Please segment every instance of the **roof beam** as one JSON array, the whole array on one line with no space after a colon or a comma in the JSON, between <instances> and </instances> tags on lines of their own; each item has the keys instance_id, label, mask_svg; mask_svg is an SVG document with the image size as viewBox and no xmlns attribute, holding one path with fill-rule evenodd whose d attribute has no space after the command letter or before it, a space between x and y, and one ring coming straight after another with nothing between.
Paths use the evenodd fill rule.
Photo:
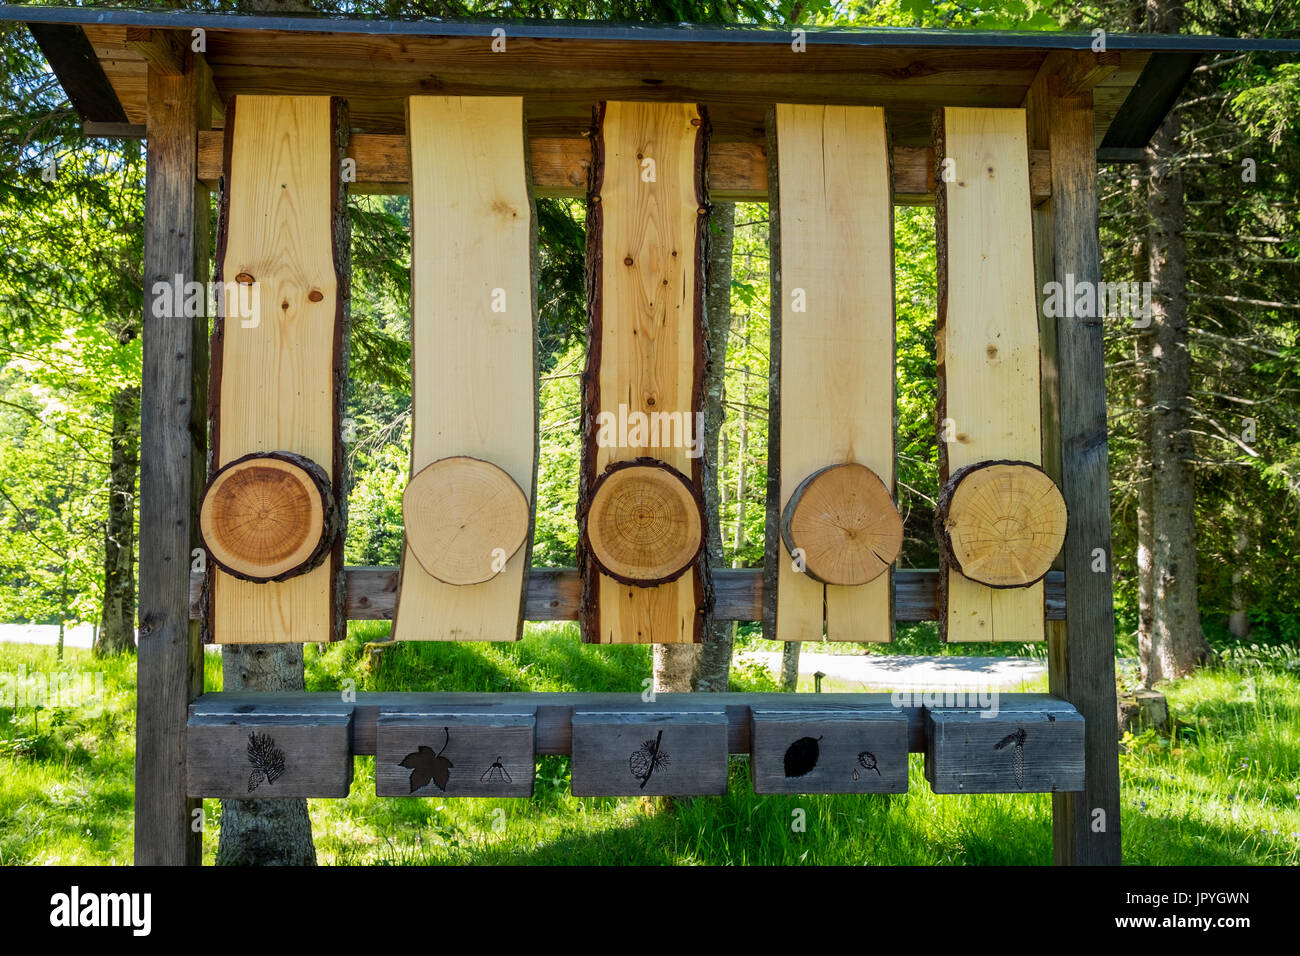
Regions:
<instances>
[{"instance_id":1,"label":"roof beam","mask_svg":"<svg viewBox=\"0 0 1300 956\"><path fill-rule=\"evenodd\" d=\"M531 137L529 150L534 193L541 198L580 198L586 195L591 146L587 138ZM721 142L710 145L708 161L711 198L720 201L767 201L768 194L765 146L754 143ZM350 139L349 156L357 161L357 182L349 185L355 193L405 193L409 182L408 150L406 136L383 134L356 134ZM897 147L892 148L893 187L897 205L929 205L934 199L934 155L932 147ZM224 132L210 131L198 135L198 170L200 180L213 186L222 175ZM1050 159L1047 150L1031 150L1030 161L1031 193L1036 203L1050 196Z\"/></svg>"}]
</instances>

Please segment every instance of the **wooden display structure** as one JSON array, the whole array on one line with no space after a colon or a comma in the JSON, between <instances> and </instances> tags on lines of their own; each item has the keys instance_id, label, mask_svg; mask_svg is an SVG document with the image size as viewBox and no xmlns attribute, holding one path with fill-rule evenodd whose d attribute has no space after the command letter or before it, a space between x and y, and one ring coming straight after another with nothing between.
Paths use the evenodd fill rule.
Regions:
<instances>
[{"instance_id":1,"label":"wooden display structure","mask_svg":"<svg viewBox=\"0 0 1300 956\"><path fill-rule=\"evenodd\" d=\"M208 279L210 188L226 177L220 269L276 282L264 321L283 334L273 348L228 324L210 356L206 321L160 320L145 306L135 862L197 864L201 845L190 818L199 797L346 795L355 754L381 754L380 794L529 795L535 754L573 754L575 793L721 793L728 753L750 754L757 792L896 792L907 787L907 753L921 752L935 792L1053 792L1055 860L1062 865L1120 863L1111 577L1091 568L1110 543L1102 325L1098 319L1039 320L1037 300L1044 283L1100 281L1095 162L1134 160L1213 39L1114 35L1100 54L1091 36L771 31L580 24L387 22L5 7L0 15L28 22L93 135L147 136L145 281ZM516 639L520 620L581 620L587 640L696 640L705 613L723 620L759 621L785 639L889 640L894 620L940 620L949 639L1049 640L1051 695L1002 695L997 718L956 707L900 706L884 695L605 694L250 694L202 694L201 619L216 640L331 640L343 619L394 618L409 638ZM765 570L708 569L699 461L675 449L605 448L585 421L581 569L528 568L536 448L531 335L530 196L587 196L592 345L585 410L695 413L702 408L703 257L709 199L771 201L773 252L772 449ZM341 568L342 489L338 405L344 383L347 274L340 188L413 193L416 433L404 568ZM892 206L938 201L940 229L944 568L894 571ZM271 511L309 526L290 541L250 537L241 522ZM437 409L460 389L478 389L482 419L438 426ZM192 558L206 539L225 578L191 573ZM293 258L275 257L275 229L301 235ZM213 461L205 442L210 366L213 370ZM452 533L494 515L482 542ZM499 358L506 370L486 385L473 379ZM276 350L315 321L309 344Z\"/></svg>"}]
</instances>

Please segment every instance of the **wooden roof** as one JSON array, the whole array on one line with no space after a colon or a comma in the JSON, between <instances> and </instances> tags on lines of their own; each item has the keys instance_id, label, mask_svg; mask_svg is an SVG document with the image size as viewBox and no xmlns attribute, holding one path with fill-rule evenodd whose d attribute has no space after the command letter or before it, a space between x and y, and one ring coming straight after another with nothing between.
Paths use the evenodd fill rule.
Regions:
<instances>
[{"instance_id":1,"label":"wooden roof","mask_svg":"<svg viewBox=\"0 0 1300 956\"><path fill-rule=\"evenodd\" d=\"M144 136L148 44L170 34L174 45L195 27L206 30L206 54L221 102L238 93L327 94L346 97L355 130L374 134L404 133L405 97L417 93L522 95L531 137L581 135L598 99L696 100L709 106L716 142L762 142L765 111L776 101L876 104L886 106L896 146L928 144L932 111L939 106L1020 106L1033 79L1049 56L1065 51L1089 51L1094 38L1088 34L907 30L808 30L805 53L793 52L790 31L738 26L646 25L561 22L349 19L83 8L0 6L0 19L25 21L31 28L91 133ZM1300 43L1207 37L1111 34L1088 85L1093 87L1099 159L1131 159L1159 124L1204 51L1250 49L1300 51ZM492 30L505 30L506 53L491 52Z\"/></svg>"}]
</instances>

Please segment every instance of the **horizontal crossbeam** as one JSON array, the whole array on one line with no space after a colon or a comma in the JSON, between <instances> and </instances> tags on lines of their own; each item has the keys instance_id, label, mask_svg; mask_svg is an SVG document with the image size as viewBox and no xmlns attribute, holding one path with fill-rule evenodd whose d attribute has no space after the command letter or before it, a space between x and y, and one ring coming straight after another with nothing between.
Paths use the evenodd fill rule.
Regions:
<instances>
[{"instance_id":1,"label":"horizontal crossbeam","mask_svg":"<svg viewBox=\"0 0 1300 956\"><path fill-rule=\"evenodd\" d=\"M529 576L524 619L530 621L560 621L577 619L582 585L577 570L566 568L533 568ZM399 569L395 567L348 567L345 572L347 586L346 612L348 620L393 620L396 607ZM714 569L712 573L715 595L715 619L727 621L762 621L763 585L761 569ZM918 621L937 620L937 572L932 570L900 569L894 572L894 616L896 621ZM1064 572L1052 571L1046 578L1046 616L1048 620L1064 620ZM203 574L193 573L190 584L190 618L199 620Z\"/></svg>"}]
</instances>

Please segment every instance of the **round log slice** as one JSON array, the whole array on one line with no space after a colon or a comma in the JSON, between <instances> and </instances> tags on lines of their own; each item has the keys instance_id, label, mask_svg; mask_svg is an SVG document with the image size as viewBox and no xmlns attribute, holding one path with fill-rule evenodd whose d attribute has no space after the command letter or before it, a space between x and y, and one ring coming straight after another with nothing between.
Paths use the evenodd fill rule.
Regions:
<instances>
[{"instance_id":1,"label":"round log slice","mask_svg":"<svg viewBox=\"0 0 1300 956\"><path fill-rule=\"evenodd\" d=\"M1024 462L997 461L974 464L953 475L943 488L936 509L936 531L950 566L971 580L997 588L1025 587L1046 575L1063 544L1067 526L1067 507L1057 486L1038 466Z\"/></svg>"},{"instance_id":2,"label":"round log slice","mask_svg":"<svg viewBox=\"0 0 1300 956\"><path fill-rule=\"evenodd\" d=\"M612 465L594 485L586 515L586 533L592 555L602 571L622 583L647 587L674 581L697 559L703 543L703 516L691 480L663 462L644 458Z\"/></svg>"},{"instance_id":3,"label":"round log slice","mask_svg":"<svg viewBox=\"0 0 1300 956\"><path fill-rule=\"evenodd\" d=\"M339 516L329 477L320 465L308 458L288 451L249 454L220 468L205 488L200 507L200 531L204 545L215 564L233 576L253 582L279 581L308 572L318 566L329 553L339 526Z\"/></svg>"},{"instance_id":4,"label":"round log slice","mask_svg":"<svg viewBox=\"0 0 1300 956\"><path fill-rule=\"evenodd\" d=\"M793 492L782 514L781 535L790 554L802 548L805 574L824 584L853 586L870 582L888 570L899 554L903 537L903 524L888 488L872 470L858 463L842 463L823 468L803 480Z\"/></svg>"},{"instance_id":5,"label":"round log slice","mask_svg":"<svg viewBox=\"0 0 1300 956\"><path fill-rule=\"evenodd\" d=\"M407 544L422 567L435 578L450 585L471 585L484 582L496 576L524 543L530 529L530 507L525 493L508 473L495 464L470 457L458 456L440 459L420 470L410 481L404 493L402 506Z\"/></svg>"}]
</instances>

